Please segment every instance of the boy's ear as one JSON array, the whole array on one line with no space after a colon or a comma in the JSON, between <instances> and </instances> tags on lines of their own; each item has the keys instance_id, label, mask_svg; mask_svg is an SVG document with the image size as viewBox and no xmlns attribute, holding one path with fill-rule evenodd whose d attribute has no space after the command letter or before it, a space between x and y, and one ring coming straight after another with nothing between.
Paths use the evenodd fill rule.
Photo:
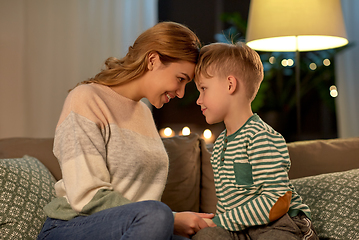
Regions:
<instances>
[{"instance_id":1,"label":"boy's ear","mask_svg":"<svg viewBox=\"0 0 359 240\"><path fill-rule=\"evenodd\" d=\"M227 78L228 89L228 93L231 94L233 94L236 90L238 86L237 87L238 83L237 80L233 75L229 75Z\"/></svg>"}]
</instances>

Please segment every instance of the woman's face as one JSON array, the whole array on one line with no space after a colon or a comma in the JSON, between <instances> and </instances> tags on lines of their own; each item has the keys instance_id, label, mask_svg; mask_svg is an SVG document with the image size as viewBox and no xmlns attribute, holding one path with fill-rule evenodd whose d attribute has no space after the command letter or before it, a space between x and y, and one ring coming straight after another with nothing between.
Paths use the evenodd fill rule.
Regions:
<instances>
[{"instance_id":1,"label":"woman's face","mask_svg":"<svg viewBox=\"0 0 359 240\"><path fill-rule=\"evenodd\" d=\"M176 97L182 98L184 96L186 84L194 78L194 74L195 64L185 61L174 62L169 64L165 65L157 59L157 61L153 61L151 67L150 65L148 73L149 84L144 89L146 93L145 96L150 102L154 106L157 108L161 108L164 104L169 102L172 99Z\"/></svg>"}]
</instances>

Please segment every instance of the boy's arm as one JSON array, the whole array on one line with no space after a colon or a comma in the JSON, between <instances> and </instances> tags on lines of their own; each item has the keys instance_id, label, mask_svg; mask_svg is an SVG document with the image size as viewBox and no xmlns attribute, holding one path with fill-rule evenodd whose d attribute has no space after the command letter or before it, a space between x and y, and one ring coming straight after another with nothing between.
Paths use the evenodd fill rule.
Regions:
<instances>
[{"instance_id":1,"label":"boy's arm","mask_svg":"<svg viewBox=\"0 0 359 240\"><path fill-rule=\"evenodd\" d=\"M292 192L287 173L289 166L289 157L285 142L281 135L275 137L273 141L273 136L268 133L260 132L254 136L248 147L248 158L252 168L253 180L253 185L248 186L254 193L243 197L242 195L241 201L245 204L242 204L237 207L216 216L212 219L215 224L231 231L238 231L253 226L266 224L279 218L288 212L291 201Z\"/></svg>"},{"instance_id":2,"label":"boy's arm","mask_svg":"<svg viewBox=\"0 0 359 240\"><path fill-rule=\"evenodd\" d=\"M233 209L223 214L219 214L212 219L213 223L217 226L219 226L232 231L237 231L242 230L248 227L266 224L270 222L278 219L288 212L291 200L292 192L288 190L283 196L279 197L277 201L272 205L267 197L260 196L254 201ZM257 209L253 208L253 203L256 202L263 206L266 204L267 206L263 209L259 208ZM262 218L253 219L253 216L257 216L258 212L261 212ZM230 222L234 226L232 227L228 226ZM268 211L269 207L271 209Z\"/></svg>"}]
</instances>

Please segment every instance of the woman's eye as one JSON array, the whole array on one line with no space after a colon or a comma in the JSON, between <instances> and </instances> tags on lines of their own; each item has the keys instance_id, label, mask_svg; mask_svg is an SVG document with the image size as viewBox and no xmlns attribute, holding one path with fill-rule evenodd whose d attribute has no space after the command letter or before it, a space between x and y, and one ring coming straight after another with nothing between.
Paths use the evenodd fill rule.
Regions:
<instances>
[{"instance_id":1,"label":"woman's eye","mask_svg":"<svg viewBox=\"0 0 359 240\"><path fill-rule=\"evenodd\" d=\"M178 80L181 82L185 80L184 78L180 77L178 77Z\"/></svg>"}]
</instances>

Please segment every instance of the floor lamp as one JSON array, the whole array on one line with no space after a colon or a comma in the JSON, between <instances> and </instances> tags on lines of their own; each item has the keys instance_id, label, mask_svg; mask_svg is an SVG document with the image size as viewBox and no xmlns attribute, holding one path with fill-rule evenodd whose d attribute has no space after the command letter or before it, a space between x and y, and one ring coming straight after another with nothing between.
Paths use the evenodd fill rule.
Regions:
<instances>
[{"instance_id":1,"label":"floor lamp","mask_svg":"<svg viewBox=\"0 0 359 240\"><path fill-rule=\"evenodd\" d=\"M296 95L297 119L297 130L299 136L301 133L301 118L300 95L300 56L299 52L306 51L324 50L343 46L348 44L342 12L340 0L251 0L250 5L246 38L247 45L253 49L259 51L282 52L296 52L295 67Z\"/></svg>"}]
</instances>

